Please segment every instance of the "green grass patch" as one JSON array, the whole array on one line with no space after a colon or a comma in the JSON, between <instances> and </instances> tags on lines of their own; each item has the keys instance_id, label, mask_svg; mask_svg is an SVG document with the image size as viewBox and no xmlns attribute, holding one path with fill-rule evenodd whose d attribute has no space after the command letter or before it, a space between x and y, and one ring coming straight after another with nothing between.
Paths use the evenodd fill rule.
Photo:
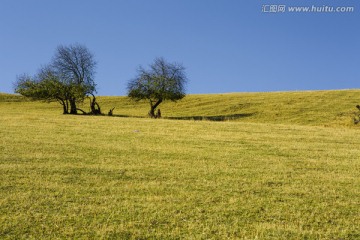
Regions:
<instances>
[{"instance_id":1,"label":"green grass patch","mask_svg":"<svg viewBox=\"0 0 360 240\"><path fill-rule=\"evenodd\" d=\"M99 102L104 109L116 107L115 114L131 117L62 116L60 105L53 103L28 102L0 99L0 136L0 239L7 239L175 239L360 239L360 178L360 145L358 128L350 125L352 108L356 105L356 97L360 91L347 91L206 95L191 95L177 104L169 103L160 106L166 119L136 118L147 115L148 105L143 103L138 106L122 97L100 97ZM196 116L209 121L195 121L183 119L200 119ZM232 115L233 119L220 118Z\"/></svg>"}]
</instances>

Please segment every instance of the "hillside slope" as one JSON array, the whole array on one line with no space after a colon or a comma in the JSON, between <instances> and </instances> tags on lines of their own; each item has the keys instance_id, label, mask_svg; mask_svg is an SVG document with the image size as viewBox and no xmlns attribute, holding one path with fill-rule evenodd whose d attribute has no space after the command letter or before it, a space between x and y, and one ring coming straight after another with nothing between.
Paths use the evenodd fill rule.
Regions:
<instances>
[{"instance_id":1,"label":"hillside slope","mask_svg":"<svg viewBox=\"0 0 360 240\"><path fill-rule=\"evenodd\" d=\"M357 110L355 106L360 103L360 90L335 90L331 91L310 91L288 92L250 93L205 94L188 95L182 100L176 103L170 102L165 102L160 105L163 117L171 119L198 120L227 121L235 121L261 123L295 124L300 125L327 126L345 126L349 127L353 126L353 118ZM128 117L146 117L149 107L149 103L145 101L137 102L132 101L126 97L104 97L97 98L105 114L111 108L115 107L114 112L115 116ZM0 94L0 102L14 102L24 100L20 96L4 94ZM48 104L40 103L36 103L37 107L44 108L44 111L49 110L53 111L57 109L61 112L60 106L56 103L51 103L51 108ZM83 106L86 111L88 106L87 103ZM30 104L34 107L34 103L27 102L26 105Z\"/></svg>"},{"instance_id":2,"label":"hillside slope","mask_svg":"<svg viewBox=\"0 0 360 240\"><path fill-rule=\"evenodd\" d=\"M166 102L160 105L162 111L163 117L167 118L186 119L192 119L197 120L201 119L219 121L227 120L247 122L264 123L294 124L303 125L338 126L353 126L353 117L357 110L355 106L360 103L360 90L339 90L335 91L280 92L260 93L239 93L215 94L189 95L181 101L176 103ZM146 116L149 107L147 102L134 103L125 97L103 97L98 99L105 110L115 106L115 114L133 116Z\"/></svg>"},{"instance_id":3,"label":"hillside slope","mask_svg":"<svg viewBox=\"0 0 360 240\"><path fill-rule=\"evenodd\" d=\"M278 239L360 239L360 217L358 213L360 198L359 158L360 154L359 125L346 128L346 124L351 122L351 112L360 91L332 91L324 92L224 94L208 95L191 95L177 104L169 103L160 106L166 118L195 119L223 120L227 122L137 118L124 116L145 116L149 106L145 103L136 104L123 97L98 97L104 111L115 106L116 117L62 115L59 103L31 102L16 95L0 94L0 234L0 239ZM227 121L230 114L234 119ZM321 127L328 124L335 127Z\"/></svg>"}]
</instances>

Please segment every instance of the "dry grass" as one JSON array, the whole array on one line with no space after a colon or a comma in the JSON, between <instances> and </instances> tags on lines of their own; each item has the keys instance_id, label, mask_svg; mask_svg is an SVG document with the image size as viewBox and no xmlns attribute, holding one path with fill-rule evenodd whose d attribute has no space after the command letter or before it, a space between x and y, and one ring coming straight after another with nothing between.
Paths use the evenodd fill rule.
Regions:
<instances>
[{"instance_id":1,"label":"dry grass","mask_svg":"<svg viewBox=\"0 0 360 240\"><path fill-rule=\"evenodd\" d=\"M56 239L60 238L127 239L341 239L360 239L360 219L359 215L360 197L360 151L359 130L355 127L347 127L345 118L339 117L322 122L318 114L315 118L317 124L304 118L291 117L296 110L278 107L278 114L284 112L281 118L267 108L262 113L230 121L185 121L181 120L113 117L71 116L61 115L61 108L56 104L18 102L15 98L11 100L3 95L0 104L2 114L0 118L0 239ZM267 93L258 96L254 94L238 94L218 95L218 98L228 98L227 103L220 103L218 99L210 104L214 96L189 96L181 105L166 104L161 107L166 117L213 116L229 115L231 111L225 112L220 106L232 107L242 101L251 105L238 111L234 110L232 114L242 114L265 109L254 103L261 100L269 106L277 100L280 107L287 97L285 93ZM133 104L120 97L104 97L99 99L104 109L116 106L117 114L135 116L140 116L147 111L147 105L140 105L140 109L134 109ZM321 93L329 99L338 94L338 106L347 106L358 91ZM312 102L319 93L305 92L303 98L309 100L308 106L318 106ZM290 96L301 97L301 93L289 93ZM299 123L291 124L294 119L298 119ZM306 103L293 103L297 106ZM338 112L335 106L331 111Z\"/></svg>"}]
</instances>

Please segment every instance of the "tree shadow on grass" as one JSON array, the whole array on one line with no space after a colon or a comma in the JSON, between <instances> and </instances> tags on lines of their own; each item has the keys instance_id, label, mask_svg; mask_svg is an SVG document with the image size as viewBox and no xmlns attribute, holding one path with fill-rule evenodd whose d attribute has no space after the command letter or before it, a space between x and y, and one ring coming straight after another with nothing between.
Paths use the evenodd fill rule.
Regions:
<instances>
[{"instance_id":1,"label":"tree shadow on grass","mask_svg":"<svg viewBox=\"0 0 360 240\"><path fill-rule=\"evenodd\" d=\"M210 121L221 121L236 120L242 118L250 117L256 114L257 113L245 113L243 114L235 114L227 115L209 116L196 116L178 117L163 117L166 119L182 120L186 120L203 121L201 120Z\"/></svg>"},{"instance_id":2,"label":"tree shadow on grass","mask_svg":"<svg viewBox=\"0 0 360 240\"><path fill-rule=\"evenodd\" d=\"M114 114L110 117L115 117L128 118L129 118L134 116L126 115L118 114Z\"/></svg>"},{"instance_id":3,"label":"tree shadow on grass","mask_svg":"<svg viewBox=\"0 0 360 240\"><path fill-rule=\"evenodd\" d=\"M243 118L250 117L256 114L257 113L245 113L243 114L234 114L228 115L208 116L196 116L176 117L164 117L161 119L178 120L184 120L203 121L226 121L235 120ZM124 114L113 114L113 115L109 117L129 118L149 118L145 116L144 116L122 115ZM105 114L97 115L83 115L79 114L79 115L84 116L109 116Z\"/></svg>"},{"instance_id":4,"label":"tree shadow on grass","mask_svg":"<svg viewBox=\"0 0 360 240\"><path fill-rule=\"evenodd\" d=\"M127 118L146 118L146 116L142 116L130 115L116 114L114 114L111 116L108 117L112 117Z\"/></svg>"}]
</instances>

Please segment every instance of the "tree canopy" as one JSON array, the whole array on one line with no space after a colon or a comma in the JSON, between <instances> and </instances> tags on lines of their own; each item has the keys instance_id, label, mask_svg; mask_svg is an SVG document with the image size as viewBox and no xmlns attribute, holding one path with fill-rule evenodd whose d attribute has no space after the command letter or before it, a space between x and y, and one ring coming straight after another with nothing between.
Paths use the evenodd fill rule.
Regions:
<instances>
[{"instance_id":1,"label":"tree canopy","mask_svg":"<svg viewBox=\"0 0 360 240\"><path fill-rule=\"evenodd\" d=\"M164 101L168 100L175 101L182 99L185 95L185 85L187 80L184 67L180 64L176 63L167 63L164 58L156 58L154 62L150 65L150 69L147 70L140 66L137 72L137 76L128 82L128 97L136 101L143 100L148 100L150 104L149 116L154 118L158 116L155 113L156 108Z\"/></svg>"}]
</instances>

